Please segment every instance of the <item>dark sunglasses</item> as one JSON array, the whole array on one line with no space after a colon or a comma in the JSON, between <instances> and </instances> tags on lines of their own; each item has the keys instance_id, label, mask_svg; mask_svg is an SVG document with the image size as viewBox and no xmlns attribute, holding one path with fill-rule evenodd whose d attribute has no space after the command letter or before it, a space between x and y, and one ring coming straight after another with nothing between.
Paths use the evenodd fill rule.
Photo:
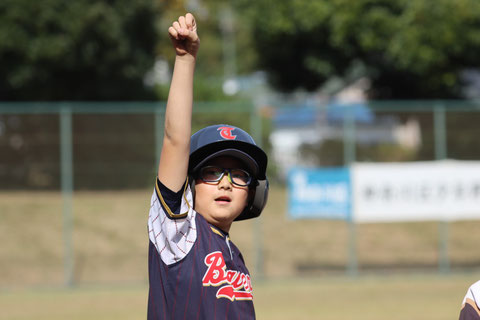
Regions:
<instances>
[{"instance_id":1,"label":"dark sunglasses","mask_svg":"<svg viewBox=\"0 0 480 320\"><path fill-rule=\"evenodd\" d=\"M245 187L243 186L247 186L252 182L252 178L248 172L244 170L240 169L233 168L229 169L215 166L206 166L199 170L198 176L202 181L207 182L218 182L224 177L225 173L228 173L228 177L229 181L235 185Z\"/></svg>"}]
</instances>

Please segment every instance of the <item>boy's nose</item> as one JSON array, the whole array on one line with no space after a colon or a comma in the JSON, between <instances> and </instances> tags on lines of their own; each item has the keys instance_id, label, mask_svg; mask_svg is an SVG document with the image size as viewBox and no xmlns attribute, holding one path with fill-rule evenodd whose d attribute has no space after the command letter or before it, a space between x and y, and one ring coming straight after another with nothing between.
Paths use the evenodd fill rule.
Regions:
<instances>
[{"instance_id":1,"label":"boy's nose","mask_svg":"<svg viewBox=\"0 0 480 320\"><path fill-rule=\"evenodd\" d=\"M227 173L225 173L221 180L219 182L218 186L219 188L230 189L232 187Z\"/></svg>"}]
</instances>

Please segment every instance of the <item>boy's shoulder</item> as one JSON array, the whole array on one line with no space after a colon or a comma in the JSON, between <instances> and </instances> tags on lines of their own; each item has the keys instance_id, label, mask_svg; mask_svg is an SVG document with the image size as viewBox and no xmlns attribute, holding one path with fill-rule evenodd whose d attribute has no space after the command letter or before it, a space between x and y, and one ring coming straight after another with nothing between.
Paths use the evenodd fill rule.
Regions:
<instances>
[{"instance_id":1,"label":"boy's shoulder","mask_svg":"<svg viewBox=\"0 0 480 320\"><path fill-rule=\"evenodd\" d=\"M463 301L459 319L462 320L480 320L480 281L477 281L469 287Z\"/></svg>"}]
</instances>

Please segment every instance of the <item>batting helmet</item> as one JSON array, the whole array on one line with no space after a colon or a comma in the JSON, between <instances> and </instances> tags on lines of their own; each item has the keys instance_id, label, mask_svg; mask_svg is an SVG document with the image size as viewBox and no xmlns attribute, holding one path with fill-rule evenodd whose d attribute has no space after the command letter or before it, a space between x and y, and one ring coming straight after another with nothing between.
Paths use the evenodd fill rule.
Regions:
<instances>
[{"instance_id":1,"label":"batting helmet","mask_svg":"<svg viewBox=\"0 0 480 320\"><path fill-rule=\"evenodd\" d=\"M235 220L243 220L258 217L261 213L267 201L269 186L266 174L267 160L267 156L263 150L256 145L252 137L246 131L234 126L222 124L205 127L192 135L190 145L190 152L188 172L191 177L209 160L221 156L231 156L240 160L247 166L254 179L250 187L255 191L246 207L242 212ZM194 192L194 179L191 179L192 183L192 192Z\"/></svg>"}]
</instances>

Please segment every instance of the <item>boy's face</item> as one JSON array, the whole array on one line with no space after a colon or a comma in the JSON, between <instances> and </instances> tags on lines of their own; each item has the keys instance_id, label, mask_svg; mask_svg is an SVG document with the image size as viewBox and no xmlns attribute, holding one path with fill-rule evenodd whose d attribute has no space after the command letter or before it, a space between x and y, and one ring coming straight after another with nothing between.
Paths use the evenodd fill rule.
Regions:
<instances>
[{"instance_id":1,"label":"boy's face","mask_svg":"<svg viewBox=\"0 0 480 320\"><path fill-rule=\"evenodd\" d=\"M226 172L219 182L205 182L198 178L195 184L195 210L199 213L210 223L218 227L224 231L228 232L232 223L240 214L246 206L249 194L249 190L248 186L243 187L232 184L228 179L228 175ZM218 157L207 162L204 166L216 166L228 169L245 169L243 163L237 159L230 157Z\"/></svg>"}]
</instances>

